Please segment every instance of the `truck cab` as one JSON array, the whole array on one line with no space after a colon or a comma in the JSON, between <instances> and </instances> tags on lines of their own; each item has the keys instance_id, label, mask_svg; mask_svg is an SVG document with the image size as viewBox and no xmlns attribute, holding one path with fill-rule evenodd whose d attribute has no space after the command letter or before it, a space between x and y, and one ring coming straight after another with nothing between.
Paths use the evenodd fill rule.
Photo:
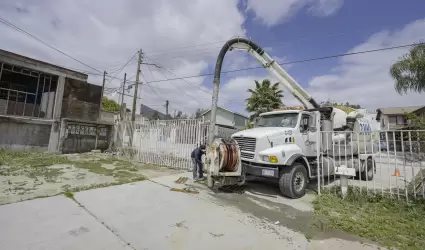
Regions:
<instances>
[{"instance_id":1,"label":"truck cab","mask_svg":"<svg viewBox=\"0 0 425 250\"><path fill-rule=\"evenodd\" d=\"M245 168L246 174L251 175L269 178L280 178L287 168L296 164L303 167L305 171L298 175L299 179L304 186L312 176L309 159L314 160L317 156L316 146L317 136L315 113L301 110L279 110L260 114L255 124L254 128L241 131L232 135L232 138L238 143L241 153L242 166Z\"/></svg>"}]
</instances>

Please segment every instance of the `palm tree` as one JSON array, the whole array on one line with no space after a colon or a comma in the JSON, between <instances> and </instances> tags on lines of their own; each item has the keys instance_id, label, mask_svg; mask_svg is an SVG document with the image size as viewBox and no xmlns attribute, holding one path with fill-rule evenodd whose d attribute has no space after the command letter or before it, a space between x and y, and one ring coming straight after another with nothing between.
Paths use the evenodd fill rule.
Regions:
<instances>
[{"instance_id":1,"label":"palm tree","mask_svg":"<svg viewBox=\"0 0 425 250\"><path fill-rule=\"evenodd\" d=\"M255 118L261 113L270 111L274 109L280 108L283 104L282 100L283 96L283 91L278 88L279 84L280 83L276 83L271 86L270 80L265 79L260 83L255 80L255 89L247 89L252 95L246 99L247 105L245 110L251 113L255 113L251 117L251 119Z\"/></svg>"},{"instance_id":2,"label":"palm tree","mask_svg":"<svg viewBox=\"0 0 425 250\"><path fill-rule=\"evenodd\" d=\"M408 53L403 56L395 63L391 67L390 71L390 75L396 80L395 85L396 91L400 94L407 93L408 91L412 91L420 93L425 91L425 44L421 43L413 47Z\"/></svg>"}]
</instances>

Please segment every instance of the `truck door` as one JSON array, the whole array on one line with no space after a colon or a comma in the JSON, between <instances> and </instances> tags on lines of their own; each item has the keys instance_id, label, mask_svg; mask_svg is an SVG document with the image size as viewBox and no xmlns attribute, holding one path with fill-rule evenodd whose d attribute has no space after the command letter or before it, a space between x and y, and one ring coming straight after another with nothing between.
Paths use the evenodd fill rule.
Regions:
<instances>
[{"instance_id":1,"label":"truck door","mask_svg":"<svg viewBox=\"0 0 425 250\"><path fill-rule=\"evenodd\" d=\"M317 132L315 129L314 121L315 123L314 115L309 114L307 113L303 113L301 117L300 126L300 131L302 139L305 145L304 150L305 148L304 154L307 156L315 156L316 154L316 148Z\"/></svg>"}]
</instances>

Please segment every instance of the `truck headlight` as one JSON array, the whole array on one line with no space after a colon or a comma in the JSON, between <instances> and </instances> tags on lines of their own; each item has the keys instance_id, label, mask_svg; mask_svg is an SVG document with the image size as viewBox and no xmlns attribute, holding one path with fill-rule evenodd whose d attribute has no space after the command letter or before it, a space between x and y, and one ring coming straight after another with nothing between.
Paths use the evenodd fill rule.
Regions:
<instances>
[{"instance_id":1,"label":"truck headlight","mask_svg":"<svg viewBox=\"0 0 425 250\"><path fill-rule=\"evenodd\" d=\"M263 157L263 161L274 163L277 163L278 162L278 158L275 156L270 156L264 155Z\"/></svg>"},{"instance_id":2,"label":"truck headlight","mask_svg":"<svg viewBox=\"0 0 425 250\"><path fill-rule=\"evenodd\" d=\"M277 163L278 162L278 158L275 156L269 156L269 161L272 163Z\"/></svg>"}]
</instances>

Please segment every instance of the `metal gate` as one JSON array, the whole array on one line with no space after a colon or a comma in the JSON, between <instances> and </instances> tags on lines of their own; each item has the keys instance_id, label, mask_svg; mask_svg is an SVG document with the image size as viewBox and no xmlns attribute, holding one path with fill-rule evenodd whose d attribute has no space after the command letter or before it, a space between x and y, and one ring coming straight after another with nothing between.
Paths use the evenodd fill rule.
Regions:
<instances>
[{"instance_id":1,"label":"metal gate","mask_svg":"<svg viewBox=\"0 0 425 250\"><path fill-rule=\"evenodd\" d=\"M161 120L133 122L122 121L117 124L115 138L116 144L121 152L135 160L145 163L166 166L179 169L191 169L191 152L199 145L206 142L208 131L208 124L205 124L202 119L188 119L184 120ZM220 135L225 137L229 136L229 129L226 129L226 135ZM221 130L216 130L219 137Z\"/></svg>"}]
</instances>

